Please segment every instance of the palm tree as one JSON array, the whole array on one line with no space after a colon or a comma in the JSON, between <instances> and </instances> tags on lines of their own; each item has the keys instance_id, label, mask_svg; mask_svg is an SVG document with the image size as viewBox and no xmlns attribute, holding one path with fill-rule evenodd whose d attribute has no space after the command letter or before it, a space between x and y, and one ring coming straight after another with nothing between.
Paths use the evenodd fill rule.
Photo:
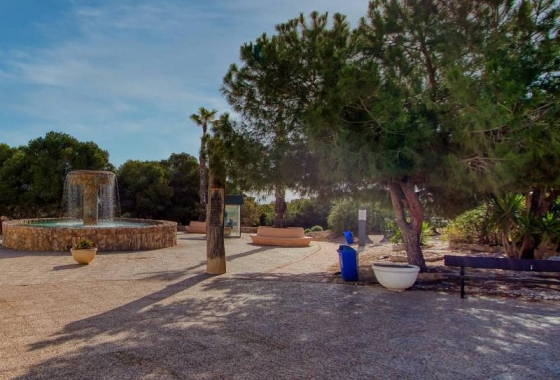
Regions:
<instances>
[{"instance_id":1,"label":"palm tree","mask_svg":"<svg viewBox=\"0 0 560 380\"><path fill-rule=\"evenodd\" d=\"M207 191L208 191L206 178L207 178L206 158L207 154L206 149L206 141L208 125L214 122L214 117L218 111L216 110L210 111L203 107L200 107L198 113L190 115L190 119L203 129L203 133L201 139L201 144L199 153L200 177L200 184L199 193L200 197L199 216L199 221L205 221L206 219Z\"/></svg>"}]
</instances>

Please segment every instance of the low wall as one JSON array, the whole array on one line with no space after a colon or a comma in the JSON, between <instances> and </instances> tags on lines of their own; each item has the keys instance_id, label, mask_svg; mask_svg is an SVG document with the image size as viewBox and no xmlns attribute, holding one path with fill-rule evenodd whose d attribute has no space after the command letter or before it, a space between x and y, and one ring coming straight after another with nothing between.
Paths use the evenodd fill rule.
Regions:
<instances>
[{"instance_id":1,"label":"low wall","mask_svg":"<svg viewBox=\"0 0 560 380\"><path fill-rule=\"evenodd\" d=\"M30 251L67 251L80 239L87 238L94 242L99 251L129 251L158 249L177 245L177 222L139 219L125 219L115 218L114 222L122 222L145 223L145 226L90 227L86 228L64 227L46 227L32 226L31 223L60 220L58 219L25 219L3 222L3 238L2 245L7 248Z\"/></svg>"}]
</instances>

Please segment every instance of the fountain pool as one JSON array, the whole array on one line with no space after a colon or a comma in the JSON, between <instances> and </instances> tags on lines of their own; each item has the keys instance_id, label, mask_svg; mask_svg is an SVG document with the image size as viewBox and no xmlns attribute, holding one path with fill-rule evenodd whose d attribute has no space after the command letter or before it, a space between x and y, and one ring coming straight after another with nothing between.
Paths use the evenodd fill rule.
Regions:
<instances>
[{"instance_id":1,"label":"fountain pool","mask_svg":"<svg viewBox=\"0 0 560 380\"><path fill-rule=\"evenodd\" d=\"M67 251L80 239L87 238L93 241L100 251L128 251L157 249L176 245L177 222L143 219L114 218L114 214L118 206L116 179L113 172L82 170L69 173L66 179L64 200L66 204L66 213L70 217L59 219L22 219L3 222L3 238L2 245L8 248L31 251Z\"/></svg>"}]
</instances>

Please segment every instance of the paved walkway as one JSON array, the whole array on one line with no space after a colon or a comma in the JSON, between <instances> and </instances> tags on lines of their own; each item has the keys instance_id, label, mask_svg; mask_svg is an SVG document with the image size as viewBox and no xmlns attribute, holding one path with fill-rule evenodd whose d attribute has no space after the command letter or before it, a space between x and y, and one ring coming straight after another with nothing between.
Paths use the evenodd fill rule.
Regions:
<instances>
[{"instance_id":1,"label":"paved walkway","mask_svg":"<svg viewBox=\"0 0 560 380\"><path fill-rule=\"evenodd\" d=\"M560 304L552 302L523 302L517 300L479 297L462 300L454 294L419 291L393 293L378 287L364 287L326 283L325 269L337 261L336 244L314 242L310 248L255 247L246 236L226 241L228 273L219 277L204 274L206 241L199 235L178 234L178 247L153 251L125 253L99 253L91 266L75 265L68 253L18 252L0 248L0 379L394 379L560 379Z\"/></svg>"},{"instance_id":2,"label":"paved walkway","mask_svg":"<svg viewBox=\"0 0 560 380\"><path fill-rule=\"evenodd\" d=\"M150 279L175 280L190 276L197 273L204 273L206 268L206 241L203 235L178 233L178 246L159 250L130 252L99 252L90 266L77 265L67 252L22 252L0 248L0 285L18 285L49 284L69 281L132 280ZM326 268L339 260L336 251L338 245L322 242L314 242L310 247L302 248L254 246L246 234L240 239L226 239L227 277L248 278L281 278L311 282L326 282Z\"/></svg>"}]
</instances>

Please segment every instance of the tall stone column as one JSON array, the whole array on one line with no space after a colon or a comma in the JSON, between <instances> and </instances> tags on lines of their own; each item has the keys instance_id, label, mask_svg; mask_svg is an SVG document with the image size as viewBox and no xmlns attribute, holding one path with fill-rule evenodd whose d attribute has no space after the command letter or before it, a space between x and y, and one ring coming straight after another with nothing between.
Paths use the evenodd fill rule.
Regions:
<instances>
[{"instance_id":1,"label":"tall stone column","mask_svg":"<svg viewBox=\"0 0 560 380\"><path fill-rule=\"evenodd\" d=\"M109 186L115 183L115 174L107 171L79 170L77 171L73 171L68 174L68 185L74 188L80 189L82 200L82 209L79 216L82 218L84 225L97 225L99 218L99 199L101 186ZM106 205L110 201L106 199L104 201Z\"/></svg>"},{"instance_id":2,"label":"tall stone column","mask_svg":"<svg viewBox=\"0 0 560 380\"><path fill-rule=\"evenodd\" d=\"M84 225L98 225L98 186L96 182L91 179L87 180L89 181L84 181L83 186L83 221Z\"/></svg>"}]
</instances>

